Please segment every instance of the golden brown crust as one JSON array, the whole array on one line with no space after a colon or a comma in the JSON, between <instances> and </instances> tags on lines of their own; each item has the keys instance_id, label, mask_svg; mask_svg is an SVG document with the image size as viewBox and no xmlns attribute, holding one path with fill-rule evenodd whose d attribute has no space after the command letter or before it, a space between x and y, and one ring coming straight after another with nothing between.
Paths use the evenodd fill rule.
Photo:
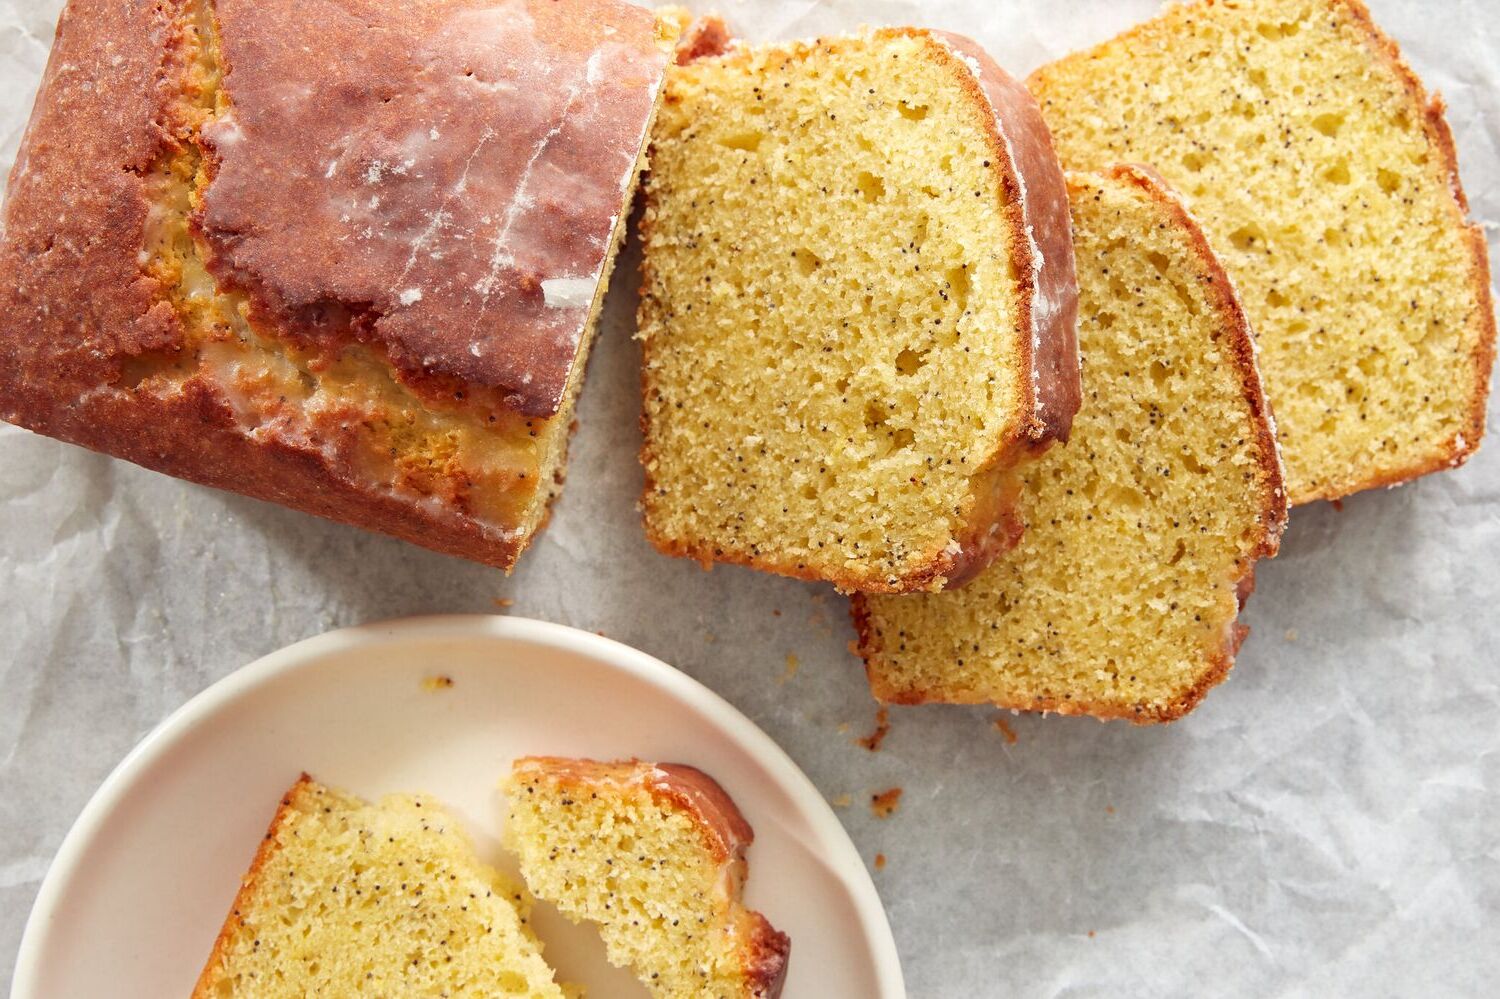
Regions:
<instances>
[{"instance_id":1,"label":"golden brown crust","mask_svg":"<svg viewBox=\"0 0 1500 999\"><path fill-rule=\"evenodd\" d=\"M1150 198L1186 234L1198 260L1203 281L1215 301L1224 333L1222 342L1239 372L1242 393L1251 413L1261 492L1257 531L1243 574L1235 583L1238 606L1242 609L1253 588L1255 559L1275 556L1287 519L1287 502L1271 411L1261 386L1252 331L1232 284L1199 225L1181 199L1155 171L1139 165L1117 165L1100 172L1103 176L1134 186ZM1226 677L1248 630L1232 616L1226 623L1221 647L1207 651L1203 668L1191 685L1166 702L1127 704L1052 696L1010 701L983 699L999 708L1071 715L1088 715L1104 720L1121 719L1143 724L1175 721L1194 709L1206 694ZM882 639L867 601L857 594L850 605L857 636L850 649L862 658L873 694L881 702L907 705L958 700L939 690L925 691L891 687L874 667L882 651Z\"/></svg>"},{"instance_id":2,"label":"golden brown crust","mask_svg":"<svg viewBox=\"0 0 1500 999\"><path fill-rule=\"evenodd\" d=\"M654 764L633 759L611 763L579 758L535 756L518 759L511 765L514 777L523 781L530 775L580 789L621 788L641 789L691 818L716 862L733 870L731 904L737 911L735 919L748 995L757 999L778 999L785 979L790 947L789 936L775 929L761 913L744 908L739 896L746 873L745 851L754 839L753 829L723 787L703 771L685 764L669 763Z\"/></svg>"},{"instance_id":3,"label":"golden brown crust","mask_svg":"<svg viewBox=\"0 0 1500 999\"><path fill-rule=\"evenodd\" d=\"M1367 489L1395 486L1430 473L1462 465L1478 448L1484 432L1490 379L1496 351L1496 321L1491 289L1487 242L1480 227L1468 220L1468 203L1459 178L1456 148L1440 94L1429 95L1393 39L1376 24L1363 0L1323 0L1329 9L1362 37L1372 53L1394 73L1411 100L1413 118L1420 121L1441 164L1441 179L1453 196L1453 224L1465 234L1471 265L1469 282L1478 303L1471 356L1474 382L1463 428L1434 456L1353 482L1331 483L1319 489L1289 496L1289 503L1294 506L1318 500L1336 500ZM1148 36L1158 22L1153 19L1127 30L1103 45L1112 45ZM1209 8L1223 4L1226 0L1195 0L1172 9L1166 16L1191 16L1195 8ZM1027 77L1027 86L1035 92L1051 66L1043 66ZM1065 57L1051 67L1073 59L1087 59L1102 46Z\"/></svg>"},{"instance_id":4,"label":"golden brown crust","mask_svg":"<svg viewBox=\"0 0 1500 999\"><path fill-rule=\"evenodd\" d=\"M953 537L957 549L940 549L893 580L885 574L815 569L797 560L724 548L711 542L664 536L645 518L647 538L661 554L695 560L708 569L714 563L736 564L808 581L831 582L841 593L908 593L953 589L969 581L1019 541L1025 522L1013 502L1019 491L1014 469L1043 453L1055 441L1066 441L1081 395L1076 340L1077 291L1065 183L1041 111L1025 88L1001 69L975 42L960 35L914 28L884 28L873 37L916 39L953 74L988 142L1001 194L1000 209L1015 232L1034 234L1040 246L1027 239L1013 240L1012 253L1020 312L1015 345L1025 384L1033 386L1011 431L978 469ZM640 422L644 440L639 458L646 474L641 504L648 507L655 490L649 409L643 405ZM734 57L724 22L709 17L712 41L697 58ZM651 345L643 344L642 398L650 392ZM649 253L642 260L643 288L652 285L652 263ZM652 212L647 211L641 223L642 243L649 242ZM839 38L818 44L838 45Z\"/></svg>"},{"instance_id":5,"label":"golden brown crust","mask_svg":"<svg viewBox=\"0 0 1500 999\"><path fill-rule=\"evenodd\" d=\"M677 43L675 61L677 65L683 65L699 59L717 57L728 51L732 37L724 20L718 14L709 14L695 18L683 11L691 19L687 22Z\"/></svg>"},{"instance_id":6,"label":"golden brown crust","mask_svg":"<svg viewBox=\"0 0 1500 999\"><path fill-rule=\"evenodd\" d=\"M747 910L742 921L742 938L744 942L741 951L748 993L751 999L780 999L789 965L790 938L784 933L774 928L761 913Z\"/></svg>"},{"instance_id":7,"label":"golden brown crust","mask_svg":"<svg viewBox=\"0 0 1500 999\"><path fill-rule=\"evenodd\" d=\"M166 386L135 382L131 367L194 354L166 281L139 262L160 200L157 172L186 150L203 157L207 185L190 223L219 288L247 296L256 334L322 363L348 345L361 344L413 398L446 414L460 395L483 411L520 422L525 413L556 413L578 345L558 332L587 322L587 307L545 308L546 271L595 258L624 196L615 177L604 192L615 207L576 218L577 200L536 191L544 229L558 238L532 255L508 244L520 262L501 266L483 330L469 337L481 296L460 283L491 264L501 241L437 239L469 211L504 208L501 180L527 143L499 155L480 140L497 115L473 113L490 92L476 86L464 100L426 86L424 72L470 59L477 75L513 54L506 47L413 28L444 27L433 19L495 15L483 0L443 0L409 16L389 1L221 0L213 6L226 69L217 119L199 134L180 106L209 86L194 63L195 0L142 3L69 0L9 190L0 255L0 419L174 475L389 534L441 551L509 569L530 536L523 526L472 508L470 470L455 462L393 489L369 474L369 440L355 440L364 411L326 409L315 415L284 399L274 414L246 418L231 387L201 368ZM553 4L540 4L536 15L545 41L578 63L588 32L615 25L614 45L648 68L608 77L599 85L622 134L635 122L636 155L667 53L657 46L651 14L615 0L584 0L590 16L561 17ZM549 142L548 168L602 174L601 136L569 127ZM315 36L345 56L335 64L312 61L285 39ZM409 165L398 146L431 141L457 144ZM566 88L547 80L534 109L508 118L552 112ZM506 497L519 503L548 488L520 472ZM469 196L443 204L441 190L471 182ZM357 201L369 226L336 215ZM458 174L474 153L473 176ZM392 31L364 30L385 20ZM441 249L443 261L417 250Z\"/></svg>"},{"instance_id":8,"label":"golden brown crust","mask_svg":"<svg viewBox=\"0 0 1500 999\"><path fill-rule=\"evenodd\" d=\"M318 786L305 771L283 796L251 863L244 875L228 914L192 993L192 999L211 999L216 993L216 984L222 972L232 936L243 926L242 914L256 894L261 872L279 847L277 832L285 824L291 821L295 802L303 795L313 793Z\"/></svg>"}]
</instances>

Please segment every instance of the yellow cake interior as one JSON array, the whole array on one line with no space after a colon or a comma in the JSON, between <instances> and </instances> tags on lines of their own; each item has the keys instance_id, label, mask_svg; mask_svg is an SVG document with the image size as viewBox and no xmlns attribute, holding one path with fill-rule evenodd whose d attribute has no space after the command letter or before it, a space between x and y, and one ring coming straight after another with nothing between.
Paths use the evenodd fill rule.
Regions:
<instances>
[{"instance_id":1,"label":"yellow cake interior","mask_svg":"<svg viewBox=\"0 0 1500 999\"><path fill-rule=\"evenodd\" d=\"M658 545L705 560L729 560L869 589L894 588L950 547L992 480L979 484L1005 441L1013 440L1028 384L1020 381L1014 235L999 210L1003 197L986 132L987 107L973 93L970 71L938 43L922 35L877 34L740 51L674 69L654 133L644 234L646 270L639 335L645 347L647 525Z\"/></svg>"},{"instance_id":2,"label":"yellow cake interior","mask_svg":"<svg viewBox=\"0 0 1500 999\"><path fill-rule=\"evenodd\" d=\"M524 890L478 860L457 822L430 799L394 794L373 805L306 780L293 788L251 875L250 888L237 899L224 939L200 982L195 999L330 996L509 996L546 999L563 998L528 924L529 899Z\"/></svg>"},{"instance_id":3,"label":"yellow cake interior","mask_svg":"<svg viewBox=\"0 0 1500 999\"><path fill-rule=\"evenodd\" d=\"M1445 465L1474 446L1482 429L1485 376L1481 343L1490 318L1483 290L1489 281L1451 190L1447 161L1408 82L1343 0L1259 0L1183 4L1114 41L1043 68L1030 80L1068 168L1094 168L1116 162L1143 162L1156 168L1186 195L1238 287L1260 340L1265 383L1278 419L1292 502L1329 498Z\"/></svg>"},{"instance_id":4,"label":"yellow cake interior","mask_svg":"<svg viewBox=\"0 0 1500 999\"><path fill-rule=\"evenodd\" d=\"M1235 360L1234 314L1225 308L1188 230L1136 183L1093 175L1072 175L1070 182L1079 282L1083 400L1068 446L1054 448L1027 469L1024 499L1029 528L1018 546L965 587L951 593L866 597L866 656L876 694L886 700L979 702L1147 720L1172 717L1198 696L1205 679L1227 667L1227 632L1237 613L1236 584L1274 538L1275 481L1264 466L1275 461L1271 442L1247 401L1243 364Z\"/></svg>"},{"instance_id":5,"label":"yellow cake interior","mask_svg":"<svg viewBox=\"0 0 1500 999\"><path fill-rule=\"evenodd\" d=\"M612 964L632 968L654 995L666 999L732 999L746 994L744 961L737 948L730 899L740 886L725 880L722 860L716 857L701 828L686 811L636 785L593 786L530 769L519 769L507 784L506 844L517 854L528 888L574 922L588 921L598 926Z\"/></svg>"}]
</instances>

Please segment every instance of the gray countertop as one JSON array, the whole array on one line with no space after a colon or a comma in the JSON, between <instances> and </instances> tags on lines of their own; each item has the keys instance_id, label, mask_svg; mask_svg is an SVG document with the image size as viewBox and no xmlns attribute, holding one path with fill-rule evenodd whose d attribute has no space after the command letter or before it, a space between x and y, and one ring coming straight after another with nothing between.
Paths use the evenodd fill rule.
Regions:
<instances>
[{"instance_id":1,"label":"gray countertop","mask_svg":"<svg viewBox=\"0 0 1500 999\"><path fill-rule=\"evenodd\" d=\"M582 404L566 490L548 529L512 576L254 501L189 485L8 427L0 427L0 787L0 981L8 981L25 918L51 856L92 790L141 736L194 693L261 654L333 627L428 612L514 613L596 629L671 662L723 694L780 742L830 799L853 798L839 813L865 859L889 858L874 877L889 910L912 995L1485 994L1500 975L1500 446L1492 442L1467 467L1398 489L1295 510L1280 558L1262 564L1246 618L1254 631L1231 678L1181 724L1154 728L1008 715L1009 739L987 709L895 708L883 750L872 754L854 742L875 723L842 599L828 589L725 567L711 572L657 555L644 541L637 514L637 349L629 338L636 280L634 251L619 266ZM1100 39L1155 9L1152 0L726 4L720 6L751 35L808 34L869 22L918 22L967 31L1020 73L1065 49ZM1373 0L1374 11L1428 81L1446 91L1475 216L1500 219L1500 33L1484 0ZM0 0L0 136L8 168L61 0ZM872 790L903 786L901 810L881 821L865 805Z\"/></svg>"}]
</instances>

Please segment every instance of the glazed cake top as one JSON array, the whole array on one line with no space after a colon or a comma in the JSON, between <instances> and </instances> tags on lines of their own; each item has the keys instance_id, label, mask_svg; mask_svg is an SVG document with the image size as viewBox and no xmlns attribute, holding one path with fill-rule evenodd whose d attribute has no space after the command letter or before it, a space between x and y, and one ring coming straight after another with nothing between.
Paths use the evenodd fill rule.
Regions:
<instances>
[{"instance_id":1,"label":"glazed cake top","mask_svg":"<svg viewBox=\"0 0 1500 999\"><path fill-rule=\"evenodd\" d=\"M528 416L551 416L560 407L668 59L652 12L618 0L436 0L419 4L382 0L180 0L154 5L72 0L59 23L56 48L8 194L3 256L8 316L0 327L6 364L26 398L5 400L6 418L66 433L66 408L92 388L118 381L121 358L182 347L181 333L141 255L162 212L152 175L176 147L201 144L207 168L198 178L192 221L217 288L246 296L255 328L313 353L359 340L387 358L399 379L414 387L464 385Z\"/></svg>"}]
</instances>

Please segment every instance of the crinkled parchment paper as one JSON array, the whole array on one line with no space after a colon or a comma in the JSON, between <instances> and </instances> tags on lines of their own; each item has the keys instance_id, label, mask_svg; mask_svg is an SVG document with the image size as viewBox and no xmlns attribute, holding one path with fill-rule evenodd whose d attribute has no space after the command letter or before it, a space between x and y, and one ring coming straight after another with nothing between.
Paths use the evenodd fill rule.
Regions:
<instances>
[{"instance_id":1,"label":"crinkled parchment paper","mask_svg":"<svg viewBox=\"0 0 1500 999\"><path fill-rule=\"evenodd\" d=\"M334 627L424 612L497 612L496 598L514 599L507 611L599 630L670 661L726 696L781 743L830 799L853 801L839 812L866 859L889 858L874 876L890 912L912 995L1493 995L1500 969L1500 443L1492 441L1467 467L1401 488L1295 511L1281 557L1262 566L1247 618L1254 631L1231 678L1182 723L1147 730L1086 720L1007 716L1012 742L985 709L892 709L892 731L878 754L854 744L874 723L842 600L830 590L726 567L710 572L653 553L638 526L637 348L630 340L635 256L618 268L605 326L584 393L567 488L552 522L513 577L273 506L200 488L5 426L0 432L0 981L8 980L24 919L53 851L96 784L149 728L205 685L272 649ZM1151 14L1154 0L982 0L943 2L724 3L735 26L752 37L801 36L879 22L921 23L971 33L1018 74ZM1446 93L1475 215L1500 220L1500 37L1490 0L1370 0L1428 83ZM7 169L25 119L60 0L0 0L0 140ZM868 808L871 792L904 786L900 811L881 821Z\"/></svg>"}]
</instances>

